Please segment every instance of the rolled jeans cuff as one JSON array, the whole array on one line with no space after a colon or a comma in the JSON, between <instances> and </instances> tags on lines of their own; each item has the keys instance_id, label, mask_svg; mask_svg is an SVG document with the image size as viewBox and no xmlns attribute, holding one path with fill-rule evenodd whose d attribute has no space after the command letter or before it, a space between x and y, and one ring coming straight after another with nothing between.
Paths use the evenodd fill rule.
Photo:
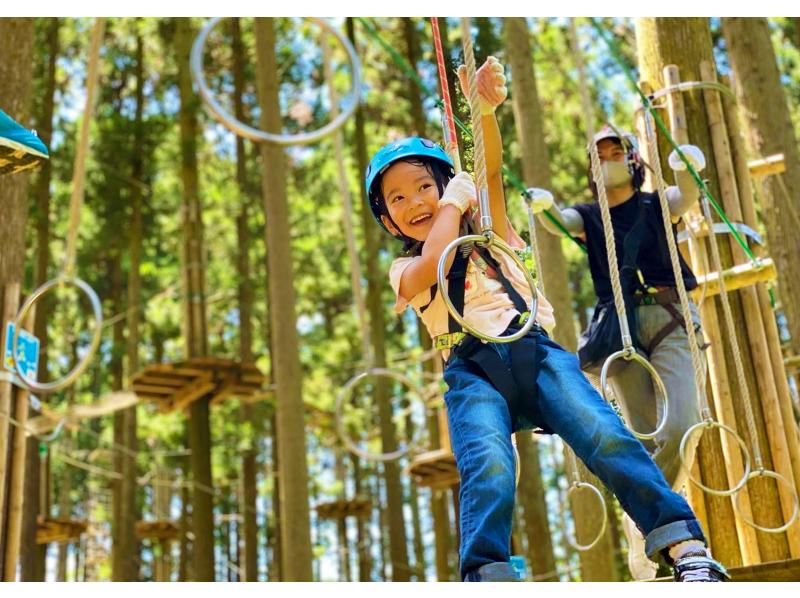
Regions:
<instances>
[{"instance_id":1,"label":"rolled jeans cuff","mask_svg":"<svg viewBox=\"0 0 800 598\"><path fill-rule=\"evenodd\" d=\"M671 560L666 549L680 542L691 540L696 540L706 543L706 540L699 522L695 519L676 521L659 527L653 530L646 536L645 543L645 552L649 559L658 563L659 556L663 556L665 561L671 565Z\"/></svg>"}]
</instances>

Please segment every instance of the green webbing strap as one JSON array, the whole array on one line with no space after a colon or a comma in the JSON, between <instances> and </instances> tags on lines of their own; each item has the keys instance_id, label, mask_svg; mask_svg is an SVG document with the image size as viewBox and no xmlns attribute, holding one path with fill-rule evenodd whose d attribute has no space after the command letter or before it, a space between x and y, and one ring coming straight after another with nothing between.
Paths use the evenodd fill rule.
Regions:
<instances>
[{"instance_id":1,"label":"green webbing strap","mask_svg":"<svg viewBox=\"0 0 800 598\"><path fill-rule=\"evenodd\" d=\"M361 17L355 17L364 26L367 31L378 43L382 48L386 50L402 71L412 78L427 97L436 98L436 104L442 111L444 108L443 101L428 87L424 83L415 70L402 55L397 52L392 46L382 39L375 26L366 19ZM585 246L569 232L559 220L548 211L544 211L544 215L567 237L585 253L587 253ZM524 183L503 163L502 170L509 183L524 196L527 190ZM472 139L471 131L458 117L454 117L455 122L466 138Z\"/></svg>"},{"instance_id":2,"label":"green webbing strap","mask_svg":"<svg viewBox=\"0 0 800 598\"><path fill-rule=\"evenodd\" d=\"M588 18L595 30L606 43L615 59L622 69L631 86L640 97L644 107L649 111L657 125L677 154L684 163L701 192L707 197L717 213L725 223L736 240L748 257L756 264L760 261L751 251L718 203L712 195L704 181L686 157L675 141L661 118L653 107L651 101L639 87L631 72L623 61L618 47L615 41L607 36L605 31L593 16Z\"/></svg>"}]
</instances>

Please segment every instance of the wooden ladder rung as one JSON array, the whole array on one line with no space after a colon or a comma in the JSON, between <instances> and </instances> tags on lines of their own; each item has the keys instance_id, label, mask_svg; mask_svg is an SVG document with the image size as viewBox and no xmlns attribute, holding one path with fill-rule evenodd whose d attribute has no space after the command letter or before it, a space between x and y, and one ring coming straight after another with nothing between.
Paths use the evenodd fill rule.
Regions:
<instances>
[{"instance_id":1,"label":"wooden ladder rung","mask_svg":"<svg viewBox=\"0 0 800 598\"><path fill-rule=\"evenodd\" d=\"M728 292L754 285L760 282L775 280L777 276L775 265L771 258L760 259L758 266L750 262L732 267L723 271L724 283ZM693 299L697 300L704 296L708 297L718 295L720 291L719 286L719 275L716 271L703 276L697 276L698 287L690 293Z\"/></svg>"}]
</instances>

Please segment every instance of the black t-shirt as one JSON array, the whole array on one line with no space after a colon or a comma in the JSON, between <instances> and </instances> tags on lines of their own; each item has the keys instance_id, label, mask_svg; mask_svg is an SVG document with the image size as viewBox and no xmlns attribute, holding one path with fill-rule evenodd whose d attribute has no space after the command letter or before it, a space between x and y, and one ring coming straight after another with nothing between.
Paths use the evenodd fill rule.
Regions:
<instances>
[{"instance_id":1,"label":"black t-shirt","mask_svg":"<svg viewBox=\"0 0 800 598\"><path fill-rule=\"evenodd\" d=\"M648 286L676 286L663 227L662 213L657 194L637 191L631 199L610 209L615 241L618 265L621 271L624 257L623 242L625 237L634 225L639 215L639 206L641 198L649 196L654 200L652 208L645 211L645 230L636 263ZM571 207L579 212L583 220L590 269L595 292L601 303L612 302L613 298L603 227L599 204L595 202L588 204L579 204ZM697 280L689 267L679 253L679 258L684 282L687 290L697 288ZM673 224L673 236L677 229Z\"/></svg>"}]
</instances>

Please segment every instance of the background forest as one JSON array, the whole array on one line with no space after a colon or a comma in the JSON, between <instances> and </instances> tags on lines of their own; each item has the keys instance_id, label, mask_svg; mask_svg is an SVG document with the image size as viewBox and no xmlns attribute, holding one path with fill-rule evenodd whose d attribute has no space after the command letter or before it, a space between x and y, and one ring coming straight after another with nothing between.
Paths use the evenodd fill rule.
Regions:
<instances>
[{"instance_id":1,"label":"background forest","mask_svg":"<svg viewBox=\"0 0 800 598\"><path fill-rule=\"evenodd\" d=\"M334 405L340 389L369 363L394 367L438 397L434 360L420 358L431 343L409 310L398 318L386 273L400 246L376 227L364 203L362 175L366 159L387 141L415 133L442 142L438 78L428 18L335 18L333 24L353 40L364 70L360 109L343 127L341 155L332 136L307 146L261 146L237 137L211 117L191 88L188 51L204 20L191 18L108 18L104 34L78 247L77 272L101 297L105 319L100 349L76 385L30 403L29 421L50 413L51 427L26 443L18 567L9 568L8 534L0 535L3 579L96 581L109 580L454 580L458 577L454 488L420 488L406 472L410 457L391 462L368 461L346 451L335 430ZM92 18L1 18L0 55L16 57L0 65L0 81L21 81L0 89L0 108L36 131L50 148L51 160L34 172L0 179L0 252L0 286L17 279L24 295L59 272L65 248L76 141L85 99L86 61ZM567 18L474 18L474 39L477 63L494 54L506 65L510 97L497 112L504 142L509 213L518 231L528 230L518 183L549 188L562 206L591 200L586 177L585 128ZM317 129L332 118L320 29L297 18L264 19L275 48L262 76L257 73L255 19L224 19L209 37L205 55L206 80L225 106L250 125L281 126L286 134ZM639 21L665 21L665 28L707 36L718 73L738 79L730 56L749 36L767 36L772 52L751 59L776 64L791 125L784 139L795 139L783 176L789 190L800 184L796 139L800 133L800 19L647 19L600 19L623 51L624 65L614 59L586 20L576 23L598 126L608 120L634 131L634 97L624 70L640 79ZM512 548L526 559L528 580L629 580L618 504L608 496L609 529L595 549L578 553L566 540L566 533L592 538L598 508L591 498L568 505L564 449L557 437L517 438L522 467ZM169 411L148 400L99 418L68 418L63 428L52 424L73 408L130 388L138 372L153 364L177 364L194 358L254 364L263 376L246 398L208 396ZM425 412L382 385L370 382L356 395L352 429L362 445L378 452L417 441L421 453L440 446L436 399ZM543 273L559 317L559 341L574 350L577 332L585 328L595 301L585 255L577 245L541 231ZM787 356L800 353L800 294L796 293L797 239L766 187L756 188L760 233L768 238L778 269L775 316ZM39 379L53 379L68 371L88 347L89 308L66 289L37 305L35 332L42 341ZM368 324L366 343L352 291L339 176L342 165L348 186ZM456 114L469 123L467 105L455 82L455 68L462 63L458 19L440 18ZM86 523L83 533L63 541L37 542L37 518ZM333 84L346 109L351 76L342 47L331 37ZM520 92L514 64L532 64L534 94ZM269 195L283 193L288 211L279 214ZM16 248L9 233L23 226L25 243ZM276 82L268 112L258 88L268 89ZM470 164L471 141L461 138L462 158ZM797 385L789 370L791 393L797 409Z\"/></svg>"}]
</instances>

